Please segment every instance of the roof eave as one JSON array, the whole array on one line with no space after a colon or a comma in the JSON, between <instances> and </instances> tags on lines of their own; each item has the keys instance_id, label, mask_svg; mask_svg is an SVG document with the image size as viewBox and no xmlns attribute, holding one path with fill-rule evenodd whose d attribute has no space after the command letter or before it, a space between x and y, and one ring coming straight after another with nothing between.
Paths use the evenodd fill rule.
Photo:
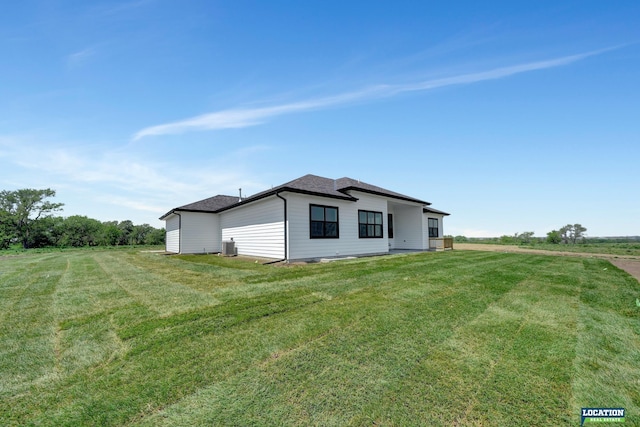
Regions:
<instances>
[{"instance_id":1,"label":"roof eave","mask_svg":"<svg viewBox=\"0 0 640 427\"><path fill-rule=\"evenodd\" d=\"M342 196L323 193L289 187L284 187L282 188L274 189L262 194L248 198L237 203L223 208L215 211L217 213L232 209L247 204L284 192L288 192L302 194L311 195L321 197L338 199L350 201L357 201L358 199L352 196L348 195Z\"/></svg>"},{"instance_id":2,"label":"roof eave","mask_svg":"<svg viewBox=\"0 0 640 427\"><path fill-rule=\"evenodd\" d=\"M431 203L422 200L396 195L391 194L362 188L353 186L348 186L337 191L344 192L351 190L354 191L358 191L370 194L378 195L379 196L397 199L421 204L426 205L431 205Z\"/></svg>"},{"instance_id":3,"label":"roof eave","mask_svg":"<svg viewBox=\"0 0 640 427\"><path fill-rule=\"evenodd\" d=\"M172 210L166 213L159 218L159 220L164 220L170 216L175 213L176 209L172 209Z\"/></svg>"},{"instance_id":4,"label":"roof eave","mask_svg":"<svg viewBox=\"0 0 640 427\"><path fill-rule=\"evenodd\" d=\"M163 220L173 214L175 214L178 212L184 212L203 213L218 213L219 211L220 210L216 210L194 209L189 209L175 208L162 216L158 219Z\"/></svg>"},{"instance_id":5,"label":"roof eave","mask_svg":"<svg viewBox=\"0 0 640 427\"><path fill-rule=\"evenodd\" d=\"M424 208L423 211L423 213L430 213L439 214L445 216L450 216L451 214L446 212L433 209Z\"/></svg>"}]
</instances>

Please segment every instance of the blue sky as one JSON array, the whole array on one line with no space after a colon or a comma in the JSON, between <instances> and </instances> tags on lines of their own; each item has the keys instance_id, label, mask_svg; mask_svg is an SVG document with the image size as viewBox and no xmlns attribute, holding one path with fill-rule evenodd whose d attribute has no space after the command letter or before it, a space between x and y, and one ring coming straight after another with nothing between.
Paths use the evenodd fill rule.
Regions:
<instances>
[{"instance_id":1,"label":"blue sky","mask_svg":"<svg viewBox=\"0 0 640 427\"><path fill-rule=\"evenodd\" d=\"M164 225L157 218L171 208L218 194L252 194L309 173L334 178L347 176L431 202L433 207L452 213L445 221L445 234L476 236L495 236L533 230L538 236L569 223L582 223L591 236L640 234L640 1L565 1L510 2L230 1L48 1L7 2L0 17L0 189L54 188L57 201L65 203L63 214Z\"/></svg>"}]
</instances>

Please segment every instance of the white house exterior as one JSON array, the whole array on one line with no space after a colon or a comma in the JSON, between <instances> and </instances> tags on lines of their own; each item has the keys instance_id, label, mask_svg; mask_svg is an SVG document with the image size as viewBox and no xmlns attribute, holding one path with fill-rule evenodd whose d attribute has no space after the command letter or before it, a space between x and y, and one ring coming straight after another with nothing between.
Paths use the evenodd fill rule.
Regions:
<instances>
[{"instance_id":1,"label":"white house exterior","mask_svg":"<svg viewBox=\"0 0 640 427\"><path fill-rule=\"evenodd\" d=\"M429 203L349 178L333 179L307 175L293 181L244 199L221 195L173 209L159 219L166 221L166 251L173 253L220 253L223 241L233 241L238 254L290 261L334 257L381 254L394 250L430 250L430 239L443 237L443 218L449 214L429 207Z\"/></svg>"}]
</instances>

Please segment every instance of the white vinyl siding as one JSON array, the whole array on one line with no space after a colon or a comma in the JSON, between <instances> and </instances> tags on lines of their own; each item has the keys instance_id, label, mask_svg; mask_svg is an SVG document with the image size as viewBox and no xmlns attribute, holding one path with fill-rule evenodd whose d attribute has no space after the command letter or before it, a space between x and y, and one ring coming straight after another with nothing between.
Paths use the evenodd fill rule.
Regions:
<instances>
[{"instance_id":1,"label":"white vinyl siding","mask_svg":"<svg viewBox=\"0 0 640 427\"><path fill-rule=\"evenodd\" d=\"M180 217L176 215L172 215L166 219L166 251L173 253L179 253L180 249L180 242L179 244L180 236Z\"/></svg>"},{"instance_id":2,"label":"white vinyl siding","mask_svg":"<svg viewBox=\"0 0 640 427\"><path fill-rule=\"evenodd\" d=\"M358 229L358 209L383 212L383 237L387 236L386 226L387 200L381 197L359 192L353 196L358 198L358 202L291 193L287 193L283 195L288 201L289 241L289 260L356 255L388 253L388 243L386 238L378 239L359 238ZM310 239L309 204L333 206L338 208L339 226L339 239Z\"/></svg>"},{"instance_id":3,"label":"white vinyl siding","mask_svg":"<svg viewBox=\"0 0 640 427\"><path fill-rule=\"evenodd\" d=\"M423 240L426 244L426 248L429 248L429 240L428 219L433 218L438 220L438 237L444 237L443 230L443 222L444 216L439 214L431 213L423 213Z\"/></svg>"},{"instance_id":4,"label":"white vinyl siding","mask_svg":"<svg viewBox=\"0 0 640 427\"><path fill-rule=\"evenodd\" d=\"M219 252L221 249L218 214L194 212L181 212L180 253L206 253Z\"/></svg>"},{"instance_id":5,"label":"white vinyl siding","mask_svg":"<svg viewBox=\"0 0 640 427\"><path fill-rule=\"evenodd\" d=\"M388 208L388 214L391 214L393 217L394 233L394 237L389 237L388 234L388 223L385 224L385 227L387 227L387 234L385 234L388 240L388 245L389 249L395 249L395 236L397 233L396 229L397 217L396 219L394 208L391 204Z\"/></svg>"},{"instance_id":6,"label":"white vinyl siding","mask_svg":"<svg viewBox=\"0 0 640 427\"><path fill-rule=\"evenodd\" d=\"M275 196L261 200L220 213L221 235L223 241L233 240L238 254L251 256L280 259L284 257L284 202Z\"/></svg>"},{"instance_id":7,"label":"white vinyl siding","mask_svg":"<svg viewBox=\"0 0 640 427\"><path fill-rule=\"evenodd\" d=\"M166 220L166 248L168 252L181 253L204 253L221 252L222 241L234 240L237 254L264 258L297 260L388 253L389 248L422 250L429 249L428 226L428 217L438 218L439 233L442 237L442 216L435 214L423 214L423 206L418 203L408 202L353 190L351 194L357 201L346 200L286 192L281 195L287 199L287 252L285 246L284 201L275 195L219 213L180 212L180 216L171 214ZM311 221L310 216L310 205L337 207L339 238L310 238ZM360 238L359 233L359 211L379 212L382 216L382 238ZM392 213L394 221L394 239L388 239L388 213Z\"/></svg>"},{"instance_id":8,"label":"white vinyl siding","mask_svg":"<svg viewBox=\"0 0 640 427\"><path fill-rule=\"evenodd\" d=\"M423 239L423 229L422 206L412 206L408 205L404 206L396 205L394 209L394 237L393 241L395 249L404 249L423 250L428 248Z\"/></svg>"}]
</instances>

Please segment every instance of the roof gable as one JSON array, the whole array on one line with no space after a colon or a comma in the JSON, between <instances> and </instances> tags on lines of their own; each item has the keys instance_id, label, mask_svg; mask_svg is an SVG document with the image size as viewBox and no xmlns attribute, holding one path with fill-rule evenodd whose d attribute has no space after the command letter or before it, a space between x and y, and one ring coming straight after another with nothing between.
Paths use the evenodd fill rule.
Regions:
<instances>
[{"instance_id":1,"label":"roof gable","mask_svg":"<svg viewBox=\"0 0 640 427\"><path fill-rule=\"evenodd\" d=\"M330 197L357 200L357 199L341 191L337 185L337 181L332 179L309 174L306 175L275 188L285 189L296 192L300 192L308 194L322 195Z\"/></svg>"},{"instance_id":2,"label":"roof gable","mask_svg":"<svg viewBox=\"0 0 640 427\"><path fill-rule=\"evenodd\" d=\"M398 199L408 201L414 202L426 205L430 205L431 203L417 199L395 192L376 186L346 177L335 180L339 191L344 192L351 190L355 190L364 192Z\"/></svg>"}]
</instances>

